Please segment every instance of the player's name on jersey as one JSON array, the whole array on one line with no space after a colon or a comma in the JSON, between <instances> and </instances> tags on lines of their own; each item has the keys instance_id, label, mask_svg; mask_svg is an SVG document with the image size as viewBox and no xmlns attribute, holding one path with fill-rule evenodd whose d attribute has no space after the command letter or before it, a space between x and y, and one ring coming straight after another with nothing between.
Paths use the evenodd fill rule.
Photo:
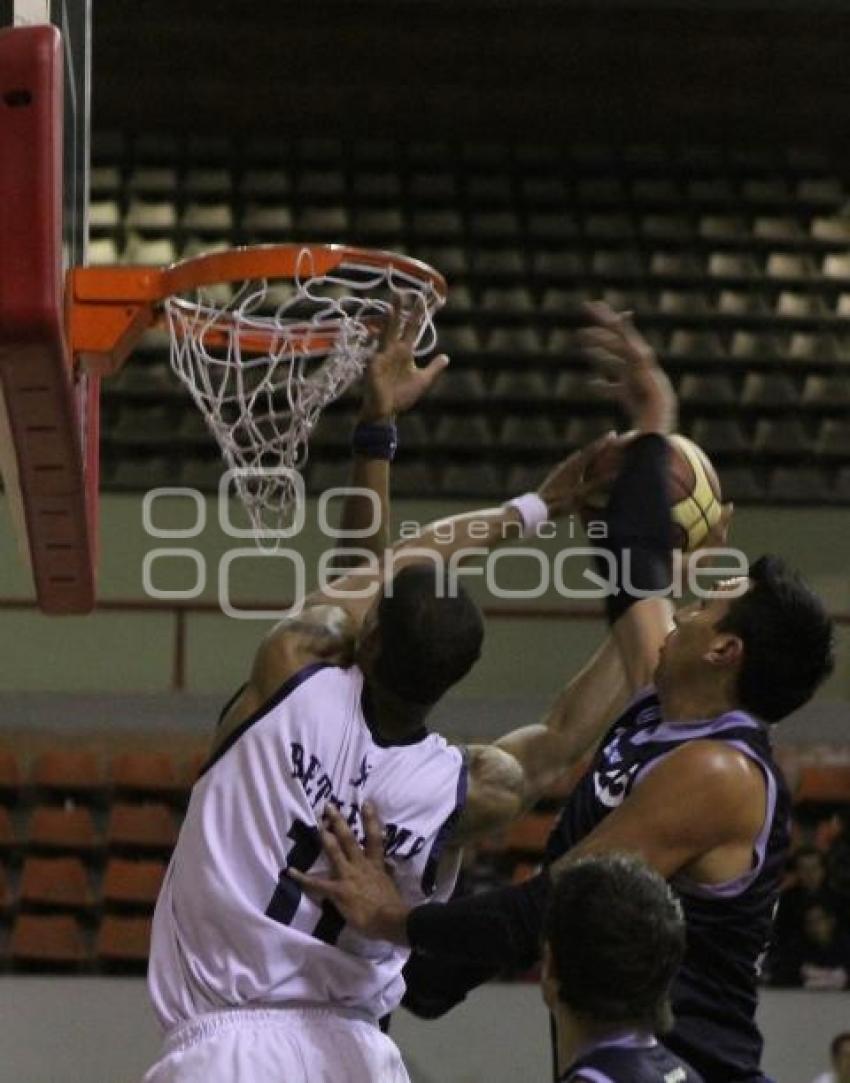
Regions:
<instances>
[{"instance_id":1,"label":"player's name on jersey","mask_svg":"<svg viewBox=\"0 0 850 1083\"><path fill-rule=\"evenodd\" d=\"M308 753L299 742L290 742L292 777L300 783L313 808L332 804L341 812L358 841L362 841L364 836L360 802L356 800L347 800L334 793L332 780L319 759L313 753ZM388 821L385 825L384 852L386 856L399 861L408 861L417 856L425 847L426 838L418 834L411 828ZM370 767L365 756L355 777L348 781L354 790L362 786L368 777Z\"/></svg>"}]
</instances>

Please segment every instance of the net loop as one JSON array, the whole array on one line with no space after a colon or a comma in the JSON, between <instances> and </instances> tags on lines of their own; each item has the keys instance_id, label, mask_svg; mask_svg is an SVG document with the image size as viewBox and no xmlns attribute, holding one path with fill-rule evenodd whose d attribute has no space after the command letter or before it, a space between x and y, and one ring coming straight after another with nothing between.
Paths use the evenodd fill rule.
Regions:
<instances>
[{"instance_id":1,"label":"net loop","mask_svg":"<svg viewBox=\"0 0 850 1083\"><path fill-rule=\"evenodd\" d=\"M402 332L412 319L418 323L413 347L416 357L433 352L437 339L433 316L446 299L439 275L415 261L359 259L356 249L327 271L316 266L315 248L306 247L299 252L292 273L196 289L164 300L164 311L171 338L171 367L192 396L219 448L258 543L277 543L292 521L302 471L308 459L309 439L325 407L340 397L362 375L393 306L399 306Z\"/></svg>"}]
</instances>

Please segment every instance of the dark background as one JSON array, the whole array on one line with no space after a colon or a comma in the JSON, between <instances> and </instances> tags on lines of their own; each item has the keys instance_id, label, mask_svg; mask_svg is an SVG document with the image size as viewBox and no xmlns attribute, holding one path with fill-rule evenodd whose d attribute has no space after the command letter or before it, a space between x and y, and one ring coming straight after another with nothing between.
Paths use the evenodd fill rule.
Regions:
<instances>
[{"instance_id":1,"label":"dark background","mask_svg":"<svg viewBox=\"0 0 850 1083\"><path fill-rule=\"evenodd\" d=\"M845 149L850 138L850 10L846 3L670 2L666 3L445 0L350 0L226 2L219 0L97 0L94 15L94 122L96 129L172 128L235 134L242 130L324 135L474 138L527 138L541 141L652 139L747 143L805 142Z\"/></svg>"}]
</instances>

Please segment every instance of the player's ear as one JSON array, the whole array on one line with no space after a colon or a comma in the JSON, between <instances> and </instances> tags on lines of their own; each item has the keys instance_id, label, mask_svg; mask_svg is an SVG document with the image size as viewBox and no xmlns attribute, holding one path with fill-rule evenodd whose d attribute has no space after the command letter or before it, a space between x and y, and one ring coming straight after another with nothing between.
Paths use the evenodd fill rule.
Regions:
<instances>
[{"instance_id":1,"label":"player's ear","mask_svg":"<svg viewBox=\"0 0 850 1083\"><path fill-rule=\"evenodd\" d=\"M558 983L554 968L554 964L550 946L548 942L543 945L541 973L540 982L543 1000L553 1012L558 1000Z\"/></svg>"},{"instance_id":2,"label":"player's ear","mask_svg":"<svg viewBox=\"0 0 850 1083\"><path fill-rule=\"evenodd\" d=\"M742 639L736 634L729 632L719 632L714 635L708 648L703 657L709 664L718 668L730 668L740 664L743 658L744 647Z\"/></svg>"}]
</instances>

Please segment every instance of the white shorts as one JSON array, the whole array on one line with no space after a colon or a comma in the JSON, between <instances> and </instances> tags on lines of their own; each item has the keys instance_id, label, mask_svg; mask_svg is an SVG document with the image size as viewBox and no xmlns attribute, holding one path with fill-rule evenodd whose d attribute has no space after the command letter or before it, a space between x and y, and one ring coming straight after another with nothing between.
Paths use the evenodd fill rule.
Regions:
<instances>
[{"instance_id":1,"label":"white shorts","mask_svg":"<svg viewBox=\"0 0 850 1083\"><path fill-rule=\"evenodd\" d=\"M334 1009L286 1008L282 1009L236 1009L206 1014L173 1029L166 1038L161 1057L146 1074L142 1083L410 1083L398 1048L375 1024L358 1015Z\"/></svg>"}]
</instances>

